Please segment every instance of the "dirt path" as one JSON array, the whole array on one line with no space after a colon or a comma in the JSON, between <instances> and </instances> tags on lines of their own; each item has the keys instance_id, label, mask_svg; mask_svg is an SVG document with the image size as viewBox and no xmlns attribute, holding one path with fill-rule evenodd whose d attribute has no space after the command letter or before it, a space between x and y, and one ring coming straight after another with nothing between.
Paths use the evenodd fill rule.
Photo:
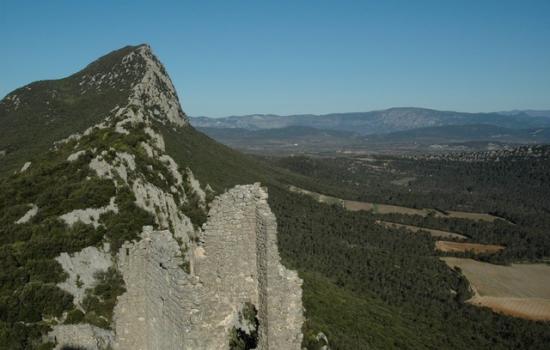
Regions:
<instances>
[{"instance_id":1,"label":"dirt path","mask_svg":"<svg viewBox=\"0 0 550 350\"><path fill-rule=\"evenodd\" d=\"M426 208L419 209L401 206L346 200L331 196L325 195L293 186L289 186L290 191L307 195L322 203L335 204L341 205L348 210L353 211L361 211L359 210L371 211L376 214L394 214L392 213L411 215L418 215L422 216L433 215L436 217L447 218L461 218L473 220L479 220L491 222L497 219L503 219L496 216L484 213L479 213L456 211L451 211L443 212L438 210Z\"/></svg>"},{"instance_id":2,"label":"dirt path","mask_svg":"<svg viewBox=\"0 0 550 350\"><path fill-rule=\"evenodd\" d=\"M448 231L439 230L426 228L417 226L402 224L394 223L385 221L377 220L377 223L389 228L404 228L413 232L416 233L420 231L425 231L429 233L432 237L445 238L453 238L466 240L467 238L466 236L456 233Z\"/></svg>"},{"instance_id":3,"label":"dirt path","mask_svg":"<svg viewBox=\"0 0 550 350\"><path fill-rule=\"evenodd\" d=\"M460 242L446 241L438 240L440 241L436 241L435 246L436 250L443 252L455 252L462 253L472 251L477 254L482 253L495 253L506 248L504 246L487 244L469 243Z\"/></svg>"}]
</instances>

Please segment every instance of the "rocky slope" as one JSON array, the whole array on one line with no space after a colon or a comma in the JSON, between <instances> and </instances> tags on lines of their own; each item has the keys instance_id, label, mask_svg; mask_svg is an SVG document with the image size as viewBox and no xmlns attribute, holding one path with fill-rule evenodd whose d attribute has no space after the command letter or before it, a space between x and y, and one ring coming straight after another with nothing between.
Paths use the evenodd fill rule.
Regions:
<instances>
[{"instance_id":1,"label":"rocky slope","mask_svg":"<svg viewBox=\"0 0 550 350\"><path fill-rule=\"evenodd\" d=\"M206 183L215 178L197 156L204 154L198 137L181 108L174 88L164 68L146 44L118 50L98 60L79 73L63 80L33 83L10 94L0 102L1 147L5 169L23 168L0 181L1 199L0 260L5 268L0 298L0 339L6 348L165 349L217 349L241 347L299 349L302 337L301 279L280 263L276 241L276 221L266 202L267 192L259 184L237 187L216 197L214 192L227 182ZM190 137L183 154L177 135ZM218 148L206 142L203 146L210 150ZM195 170L206 178L195 177ZM231 154L222 147L220 153ZM47 272L41 266L51 266Z\"/></svg>"}]
</instances>

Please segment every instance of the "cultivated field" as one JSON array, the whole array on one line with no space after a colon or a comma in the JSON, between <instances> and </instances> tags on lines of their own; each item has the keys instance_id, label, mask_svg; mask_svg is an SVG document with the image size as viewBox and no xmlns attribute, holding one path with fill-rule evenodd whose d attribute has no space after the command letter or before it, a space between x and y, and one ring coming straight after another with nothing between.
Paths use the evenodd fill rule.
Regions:
<instances>
[{"instance_id":1,"label":"cultivated field","mask_svg":"<svg viewBox=\"0 0 550 350\"><path fill-rule=\"evenodd\" d=\"M358 211L363 210L368 211L372 211L377 214L389 214L394 213L410 215L418 215L425 216L429 214L430 210L426 209L418 209L392 205L380 204L375 203L344 200L343 202L345 208L351 211Z\"/></svg>"},{"instance_id":2,"label":"cultivated field","mask_svg":"<svg viewBox=\"0 0 550 350\"><path fill-rule=\"evenodd\" d=\"M439 216L453 218L460 218L472 220L480 220L485 221L492 222L497 219L499 219L503 220L503 219L489 214L483 213L464 212L458 211L447 211L445 215L439 212L436 213L436 216Z\"/></svg>"},{"instance_id":3,"label":"cultivated field","mask_svg":"<svg viewBox=\"0 0 550 350\"><path fill-rule=\"evenodd\" d=\"M429 233L433 237L446 238L467 239L467 237L460 234L447 231L432 229L421 227L410 225L401 224L383 221L379 220L376 222L386 227L393 228L404 228L413 232L416 233L420 231L425 231Z\"/></svg>"},{"instance_id":4,"label":"cultivated field","mask_svg":"<svg viewBox=\"0 0 550 350\"><path fill-rule=\"evenodd\" d=\"M442 212L438 210L425 208L421 209L412 208L401 206L355 201L345 200L335 197L329 196L299 188L294 186L290 186L289 189L294 192L307 195L323 203L336 204L341 205L348 210L353 211L361 211L359 210L371 211L377 214L391 214L393 213L409 215L418 215L422 216L433 215L437 217L448 218L462 218L466 219L487 221L491 222L499 218L490 214L455 211Z\"/></svg>"},{"instance_id":5,"label":"cultivated field","mask_svg":"<svg viewBox=\"0 0 550 350\"><path fill-rule=\"evenodd\" d=\"M513 264L509 266L503 266L480 262L470 259L446 257L442 258L450 268L459 267L464 275L469 281L474 292L474 296L468 302L476 305L488 307L498 312L513 316L536 320L550 320L550 265L542 264Z\"/></svg>"},{"instance_id":6,"label":"cultivated field","mask_svg":"<svg viewBox=\"0 0 550 350\"><path fill-rule=\"evenodd\" d=\"M477 254L482 253L495 253L505 248L504 246L487 244L469 243L459 242L445 241L439 240L441 241L436 241L435 246L436 250L443 252L457 252L461 253L471 251Z\"/></svg>"},{"instance_id":7,"label":"cultivated field","mask_svg":"<svg viewBox=\"0 0 550 350\"><path fill-rule=\"evenodd\" d=\"M333 204L344 206L344 200L335 197L329 196L299 188L293 185L289 186L289 190L292 192L304 194L309 196L318 201L322 203Z\"/></svg>"}]
</instances>

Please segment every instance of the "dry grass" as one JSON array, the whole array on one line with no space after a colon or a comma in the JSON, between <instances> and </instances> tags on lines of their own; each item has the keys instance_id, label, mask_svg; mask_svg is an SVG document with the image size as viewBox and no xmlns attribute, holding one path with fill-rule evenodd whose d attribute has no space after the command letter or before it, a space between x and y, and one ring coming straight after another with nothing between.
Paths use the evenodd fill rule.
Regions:
<instances>
[{"instance_id":1,"label":"dry grass","mask_svg":"<svg viewBox=\"0 0 550 350\"><path fill-rule=\"evenodd\" d=\"M448 210L447 215L439 213L438 214L444 217L455 218L461 218L473 220L478 220L492 222L500 218L489 214L481 213L464 212L458 211L449 211Z\"/></svg>"},{"instance_id":2,"label":"dry grass","mask_svg":"<svg viewBox=\"0 0 550 350\"><path fill-rule=\"evenodd\" d=\"M355 201L345 200L335 197L329 196L299 188L294 186L289 186L290 191L307 195L323 203L336 204L341 205L348 210L353 211L361 211L359 210L371 211L376 214L394 214L417 215L424 216L432 215L436 217L449 218L462 218L466 219L487 221L491 222L499 218L490 214L455 211L442 212L434 209L419 209L401 206Z\"/></svg>"},{"instance_id":3,"label":"dry grass","mask_svg":"<svg viewBox=\"0 0 550 350\"><path fill-rule=\"evenodd\" d=\"M469 281L474 292L474 297L467 301L475 305L488 307L497 312L513 316L536 320L550 320L550 265L542 264L513 264L509 266L503 266L480 262L470 259L447 257L442 259L451 267L459 267L464 275Z\"/></svg>"},{"instance_id":4,"label":"dry grass","mask_svg":"<svg viewBox=\"0 0 550 350\"><path fill-rule=\"evenodd\" d=\"M321 203L334 204L344 206L344 201L341 199L334 197L325 195L315 192L310 191L293 186L289 186L289 190L292 192L303 194L309 196L314 199Z\"/></svg>"},{"instance_id":5,"label":"dry grass","mask_svg":"<svg viewBox=\"0 0 550 350\"><path fill-rule=\"evenodd\" d=\"M372 211L377 214L390 214L394 213L410 215L417 215L426 216L431 211L426 209L417 209L400 206L381 204L366 202L344 200L343 202L345 208L351 211L360 211L358 210Z\"/></svg>"},{"instance_id":6,"label":"dry grass","mask_svg":"<svg viewBox=\"0 0 550 350\"><path fill-rule=\"evenodd\" d=\"M493 311L512 316L522 318L533 320L546 321L550 320L550 299L530 298L513 298L493 297L489 297L474 297L469 302L475 305L488 307L492 309Z\"/></svg>"},{"instance_id":7,"label":"dry grass","mask_svg":"<svg viewBox=\"0 0 550 350\"><path fill-rule=\"evenodd\" d=\"M466 252L471 251L477 254L482 253L495 253L505 248L504 246L487 244L469 243L460 242L444 241L439 240L435 244L436 250L443 252L457 252L462 253Z\"/></svg>"},{"instance_id":8,"label":"dry grass","mask_svg":"<svg viewBox=\"0 0 550 350\"><path fill-rule=\"evenodd\" d=\"M410 225L401 224L383 221L379 220L376 222L386 227L393 228L404 228L413 232L416 233L420 231L425 231L429 233L433 237L437 237L463 239L467 239L467 237L460 234L447 231L432 229L421 227Z\"/></svg>"}]
</instances>

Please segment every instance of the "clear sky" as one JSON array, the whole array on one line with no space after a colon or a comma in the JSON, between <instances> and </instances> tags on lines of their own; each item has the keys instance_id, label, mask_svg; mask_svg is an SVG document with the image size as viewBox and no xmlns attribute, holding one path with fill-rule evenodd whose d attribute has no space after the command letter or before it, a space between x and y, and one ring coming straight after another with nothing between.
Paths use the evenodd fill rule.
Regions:
<instances>
[{"instance_id":1,"label":"clear sky","mask_svg":"<svg viewBox=\"0 0 550 350\"><path fill-rule=\"evenodd\" d=\"M0 96L34 80L59 78L71 74L103 54L129 44L149 43L170 74L178 91L184 110L190 115L222 116L261 113L287 114L362 111L399 106L413 106L462 111L491 111L513 109L550 109L550 0L456 0L314 1L298 0L148 1L0 0Z\"/></svg>"}]
</instances>

